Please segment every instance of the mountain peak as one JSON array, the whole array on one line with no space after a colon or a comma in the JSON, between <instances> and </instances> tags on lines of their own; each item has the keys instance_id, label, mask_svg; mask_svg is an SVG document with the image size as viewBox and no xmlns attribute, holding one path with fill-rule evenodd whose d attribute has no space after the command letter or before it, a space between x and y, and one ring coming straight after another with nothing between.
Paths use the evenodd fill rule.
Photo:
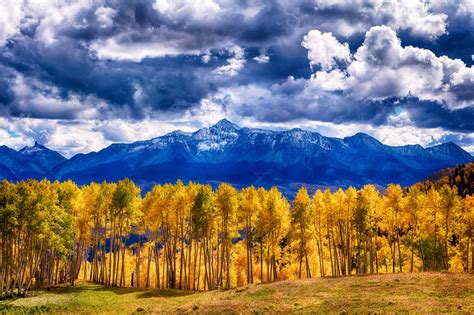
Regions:
<instances>
[{"instance_id":1,"label":"mountain peak","mask_svg":"<svg viewBox=\"0 0 474 315\"><path fill-rule=\"evenodd\" d=\"M49 149L40 144L35 140L34 145L32 146L26 146L19 151L21 153L25 154L29 154L45 150L49 150Z\"/></svg>"},{"instance_id":2,"label":"mountain peak","mask_svg":"<svg viewBox=\"0 0 474 315\"><path fill-rule=\"evenodd\" d=\"M450 155L462 157L468 161L473 160L473 156L471 155L454 142L450 141L450 142L443 143L429 148L427 149L431 154L440 155Z\"/></svg>"},{"instance_id":3,"label":"mountain peak","mask_svg":"<svg viewBox=\"0 0 474 315\"><path fill-rule=\"evenodd\" d=\"M365 133L361 132L357 132L357 133L350 137L351 138L355 138L372 139L376 139L371 136Z\"/></svg>"},{"instance_id":4,"label":"mountain peak","mask_svg":"<svg viewBox=\"0 0 474 315\"><path fill-rule=\"evenodd\" d=\"M379 146L383 146L383 144L379 141L373 137L365 133L359 132L354 135L349 137L342 138L344 142L356 145L360 145Z\"/></svg>"},{"instance_id":5,"label":"mountain peak","mask_svg":"<svg viewBox=\"0 0 474 315\"><path fill-rule=\"evenodd\" d=\"M242 128L236 124L235 124L224 118L211 127L212 129L216 129L226 131L238 130Z\"/></svg>"},{"instance_id":6,"label":"mountain peak","mask_svg":"<svg viewBox=\"0 0 474 315\"><path fill-rule=\"evenodd\" d=\"M21 155L25 156L29 156L38 160L38 161L42 159L45 161L41 163L46 165L51 164L57 164L62 161L66 160L62 155L57 152L50 149L38 143L38 141L35 141L33 146L26 146L19 151L18 151Z\"/></svg>"}]
</instances>

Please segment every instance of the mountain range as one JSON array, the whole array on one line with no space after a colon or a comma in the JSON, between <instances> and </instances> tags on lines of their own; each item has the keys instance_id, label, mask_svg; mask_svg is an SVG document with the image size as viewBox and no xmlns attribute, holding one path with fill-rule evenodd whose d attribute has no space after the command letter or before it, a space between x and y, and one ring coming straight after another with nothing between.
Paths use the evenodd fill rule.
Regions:
<instances>
[{"instance_id":1,"label":"mountain range","mask_svg":"<svg viewBox=\"0 0 474 315\"><path fill-rule=\"evenodd\" d=\"M351 185L358 187L368 183L384 186L390 183L410 185L443 168L472 161L473 157L453 142L446 143L426 148L419 145L387 146L367 134L360 133L341 139L322 136L318 133L299 129L276 131L241 127L225 119L208 128L203 128L191 133L177 131L149 140L126 144L122 143L113 144L97 152L76 155L69 159L39 144L16 151L5 146L0 146L0 178L15 180L30 178L48 178L52 180L64 180L71 179L80 184L85 184L94 181L114 181L127 177L134 179L145 191L157 183L194 180L198 182L216 184L224 181L240 186L253 184L266 187L277 185L289 194L302 184L312 187L347 187Z\"/></svg>"}]
</instances>

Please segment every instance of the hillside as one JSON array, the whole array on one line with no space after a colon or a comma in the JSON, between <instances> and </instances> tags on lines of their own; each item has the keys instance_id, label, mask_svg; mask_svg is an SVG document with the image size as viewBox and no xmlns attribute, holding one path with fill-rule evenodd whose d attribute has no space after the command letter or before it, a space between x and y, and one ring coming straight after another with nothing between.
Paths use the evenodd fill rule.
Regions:
<instances>
[{"instance_id":1,"label":"hillside","mask_svg":"<svg viewBox=\"0 0 474 315\"><path fill-rule=\"evenodd\" d=\"M350 312L409 312L424 313L463 312L470 313L474 312L474 276L469 274L426 273L410 274L399 274L344 277L340 278L322 278L303 280L286 281L265 285L254 285L226 291L213 291L201 293L195 293L172 290L164 290L121 288L108 288L98 285L83 283L73 287L68 286L56 287L48 291L32 291L30 297L0 302L0 311L8 311L20 313L33 312L58 312L66 314L80 314L93 313L97 314L118 313L211 313L246 314L266 312L299 313L304 312L333 313Z\"/></svg>"},{"instance_id":2,"label":"hillside","mask_svg":"<svg viewBox=\"0 0 474 315\"><path fill-rule=\"evenodd\" d=\"M427 185L433 184L437 187L447 184L452 187L456 187L459 195L463 197L474 194L474 162L471 163L458 165L454 167L444 169L434 174L428 178L429 183L424 183Z\"/></svg>"}]
</instances>

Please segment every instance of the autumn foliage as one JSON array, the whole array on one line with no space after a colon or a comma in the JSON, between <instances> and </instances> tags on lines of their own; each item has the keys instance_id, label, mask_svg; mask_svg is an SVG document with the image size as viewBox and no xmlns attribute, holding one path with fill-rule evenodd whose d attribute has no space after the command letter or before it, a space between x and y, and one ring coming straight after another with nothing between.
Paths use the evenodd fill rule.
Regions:
<instances>
[{"instance_id":1,"label":"autumn foliage","mask_svg":"<svg viewBox=\"0 0 474 315\"><path fill-rule=\"evenodd\" d=\"M318 190L311 196L303 186L290 203L277 188L269 189L250 187L239 190L225 183L214 190L208 185L175 183L156 186L143 197L135 184L127 179L116 183L94 183L80 187L72 182L25 181L14 184L5 180L0 183L0 271L0 293L3 298L24 294L33 286L48 286L83 279L110 286L173 288L185 290L211 290L294 278L404 272L443 271L472 272L474 268L474 199L473 195L459 196L456 187L433 185L419 185L404 189L397 185L389 185L382 194L371 184L360 189Z\"/></svg>"}]
</instances>

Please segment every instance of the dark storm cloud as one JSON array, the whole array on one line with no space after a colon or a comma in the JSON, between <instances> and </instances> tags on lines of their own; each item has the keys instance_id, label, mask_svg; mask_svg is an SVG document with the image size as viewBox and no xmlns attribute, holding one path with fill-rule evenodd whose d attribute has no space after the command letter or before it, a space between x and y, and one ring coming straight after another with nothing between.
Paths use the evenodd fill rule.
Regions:
<instances>
[{"instance_id":1,"label":"dark storm cloud","mask_svg":"<svg viewBox=\"0 0 474 315\"><path fill-rule=\"evenodd\" d=\"M75 17L75 21L86 24L82 27L78 28L73 25L65 25L61 27L60 34L66 37L88 42L100 39L105 39L122 34L127 33L121 40L132 42L145 42L156 39L169 39L180 40L178 36L183 36L187 40L179 42L187 49L200 49L215 46L219 46L218 42L227 40L231 40L244 45L261 44L273 39L292 34L299 22L298 17L292 12L287 11L278 1L242 1L238 2L230 1L221 5L226 9L214 19L203 17L203 19L193 19L191 15L186 13L177 13L171 17L155 9L153 1L145 0L133 0L131 1L105 1L101 4L96 4L86 11L82 12ZM95 11L102 6L116 10L113 15L111 27L103 28L98 20ZM258 12L250 18L245 16L241 11L253 7L259 7Z\"/></svg>"},{"instance_id":2,"label":"dark storm cloud","mask_svg":"<svg viewBox=\"0 0 474 315\"><path fill-rule=\"evenodd\" d=\"M75 93L81 96L92 95L106 101L117 110L122 109L129 112L135 118L143 116L143 111L152 110L181 110L196 104L203 97L212 90L212 85L204 77L198 78L201 62L195 58L180 57L146 60L140 63L122 61L101 61L91 56L89 51L79 43L64 39L57 43L46 47L32 40L24 39L21 41L7 45L4 49L1 62L10 69L14 69L23 76L47 83L59 89L58 95L63 99L67 99L70 93ZM4 93L2 99L4 104L12 104L12 114L18 114L11 93ZM2 77L6 92L10 90L14 82L12 74L8 78ZM136 90L141 90L143 94L138 102L134 97Z\"/></svg>"},{"instance_id":3,"label":"dark storm cloud","mask_svg":"<svg viewBox=\"0 0 474 315\"><path fill-rule=\"evenodd\" d=\"M434 128L439 127L450 130L455 131L470 133L474 132L474 107L470 107L453 111L448 110L437 103L431 102L423 102L413 101L406 105L406 108L409 113L411 118L416 125L423 128Z\"/></svg>"},{"instance_id":4,"label":"dark storm cloud","mask_svg":"<svg viewBox=\"0 0 474 315\"><path fill-rule=\"evenodd\" d=\"M291 33L297 21L296 17L285 10L278 2L260 3L263 7L255 16L245 20L241 13L230 11L215 21L189 21L186 15L171 18L154 10L152 1L106 1L79 12L70 23L58 24L55 29L57 41L47 46L35 36L40 20L22 28L22 34L10 40L3 49L0 62L23 76L47 83L58 89L59 99L66 100L71 92L81 97L91 95L107 102L109 106L123 114L138 118L148 115L153 115L154 111L179 111L197 105L202 98L215 90L216 84L223 85L232 83L224 78L219 78L211 74L212 66L224 65L229 54L215 54L212 62L208 65L203 64L199 57L186 57L186 50L198 49L202 50L211 49L216 44L218 50L223 48L222 42L231 42L244 45L251 43L260 45L265 42ZM90 48L90 44L96 41L102 41L116 37L120 44L157 42L164 40L176 41L183 50L183 55L148 59L138 62L123 60L100 60ZM255 70L235 80L246 83L254 79L264 82L273 79L283 79L294 70L307 69L303 51L299 45L294 45L302 58L292 58L287 55L275 56L277 68L282 70L274 71L275 67L267 67L266 71L254 66ZM10 92L14 79L3 80L4 92L0 101L5 106L11 106L9 112L13 115L24 115L36 117L46 117L52 113L41 114L36 111L25 113L15 105L14 95ZM110 27L102 27L95 13L100 6L114 9ZM69 114L63 117L56 115L50 116L56 118L70 118L75 115ZM246 3L242 2L241 7L252 5L254 1ZM279 60L283 62L285 67L278 67ZM135 97L138 90L140 94L139 101ZM105 116L112 113L108 110L103 113Z\"/></svg>"},{"instance_id":5,"label":"dark storm cloud","mask_svg":"<svg viewBox=\"0 0 474 315\"><path fill-rule=\"evenodd\" d=\"M310 0L292 1L276 0L220 1L215 13L213 3L190 2L178 10L172 6L182 4L180 0L165 2L170 8L150 0L114 1L96 1L80 10L71 17L51 27L55 40L51 42L42 41L44 17L35 19L34 12L23 18L19 33L11 37L1 50L0 63L4 71L0 79L0 115L69 119L93 118L104 119L117 117L127 119L140 119L160 116L167 113L181 113L198 106L203 98L211 98L214 93L237 87L254 86L267 90L267 95L250 96L232 105L237 113L244 117L252 117L259 121L289 121L300 118L337 123L360 122L376 125L385 124L394 110L396 99L389 97L382 101L351 98L351 94L335 91L312 90L307 86L312 74L307 57L308 52L300 43L311 28L331 33L341 41L349 43L352 54L363 42L365 34L371 26L385 24L397 31L404 45L425 47L436 53L461 58L468 64L469 52L473 53L472 17L468 15L457 16L455 5L426 9L422 6L410 6L414 1L401 2L399 10L394 10L395 2L382 6L376 2L348 2L332 3ZM404 105L418 127L438 127L468 132L473 130L472 107L449 110L438 104L427 104L415 100L409 105ZM229 76L214 71L231 62L236 46L244 49L244 64L237 67L238 75ZM474 98L470 84L457 86L453 90L459 99L468 102ZM162 43L169 52L158 53L162 46L155 47L148 57L139 55L140 49ZM397 84L380 81L379 94L391 96L391 88ZM269 63L258 63L252 59L262 54L269 56ZM108 44L114 44L125 57L114 56ZM200 58L205 54L209 54L208 63ZM57 102L56 106L44 106L49 102ZM296 78L292 83L288 76Z\"/></svg>"}]
</instances>

